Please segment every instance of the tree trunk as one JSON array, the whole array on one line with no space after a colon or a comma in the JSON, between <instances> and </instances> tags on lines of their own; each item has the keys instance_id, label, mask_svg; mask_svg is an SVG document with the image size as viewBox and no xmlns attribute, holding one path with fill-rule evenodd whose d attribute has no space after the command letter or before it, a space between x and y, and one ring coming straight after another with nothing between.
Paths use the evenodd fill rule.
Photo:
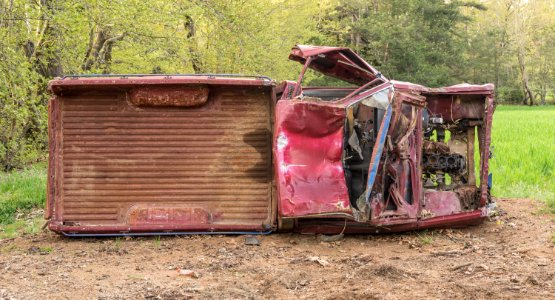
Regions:
<instances>
[{"instance_id":1,"label":"tree trunk","mask_svg":"<svg viewBox=\"0 0 555 300\"><path fill-rule=\"evenodd\" d=\"M125 37L125 32L121 34L105 40L98 55L97 60L97 65L103 67L103 74L107 74L110 73L110 68L112 56L111 54L114 43L121 40Z\"/></svg>"},{"instance_id":2,"label":"tree trunk","mask_svg":"<svg viewBox=\"0 0 555 300\"><path fill-rule=\"evenodd\" d=\"M498 95L499 77L499 68L500 70L499 61L499 56L498 58L499 52L497 48L497 45L495 45L494 52L494 62L495 80L495 94Z\"/></svg>"},{"instance_id":3,"label":"tree trunk","mask_svg":"<svg viewBox=\"0 0 555 300\"><path fill-rule=\"evenodd\" d=\"M540 101L540 105L545 105L546 103L547 88L546 86L542 84L540 87L540 93L539 91Z\"/></svg>"},{"instance_id":4,"label":"tree trunk","mask_svg":"<svg viewBox=\"0 0 555 300\"><path fill-rule=\"evenodd\" d=\"M202 66L199 57L198 53L196 51L193 46L193 41L196 34L196 29L194 21L189 15L186 15L185 18L186 19L185 24L184 24L188 31L186 37L188 39L189 45L188 49L190 54L191 58L190 57L192 67L196 75L197 74L201 74L202 72Z\"/></svg>"},{"instance_id":5,"label":"tree trunk","mask_svg":"<svg viewBox=\"0 0 555 300\"><path fill-rule=\"evenodd\" d=\"M63 72L60 55L60 50L56 43L58 39L59 33L58 29L54 23L46 18L50 18L55 19L51 16L55 16L58 8L53 6L52 0L43 0L41 3L43 13L41 15L41 19L45 19L41 26L35 41L28 40L24 46L25 53L36 72L46 78L50 78L62 76Z\"/></svg>"},{"instance_id":6,"label":"tree trunk","mask_svg":"<svg viewBox=\"0 0 555 300\"><path fill-rule=\"evenodd\" d=\"M533 94L529 86L529 81L527 72L525 64L524 49L520 48L519 47L518 59L519 67L521 75L523 87L525 92L525 97L524 104L526 104L526 99L529 99L529 104L530 106L534 105L534 99Z\"/></svg>"},{"instance_id":7,"label":"tree trunk","mask_svg":"<svg viewBox=\"0 0 555 300\"><path fill-rule=\"evenodd\" d=\"M89 34L89 44L85 53L84 62L81 68L84 71L89 71L95 68L103 68L102 73L109 73L110 70L111 56L113 45L124 38L126 34L125 32L115 36L109 37L109 29L101 28L94 29L92 28Z\"/></svg>"},{"instance_id":8,"label":"tree trunk","mask_svg":"<svg viewBox=\"0 0 555 300\"><path fill-rule=\"evenodd\" d=\"M90 71L96 63L99 54L103 45L107 38L103 29L97 28L95 33L92 28L90 34L95 37L89 37L89 47L86 51L86 55L84 59L85 63L81 66L83 71Z\"/></svg>"}]
</instances>

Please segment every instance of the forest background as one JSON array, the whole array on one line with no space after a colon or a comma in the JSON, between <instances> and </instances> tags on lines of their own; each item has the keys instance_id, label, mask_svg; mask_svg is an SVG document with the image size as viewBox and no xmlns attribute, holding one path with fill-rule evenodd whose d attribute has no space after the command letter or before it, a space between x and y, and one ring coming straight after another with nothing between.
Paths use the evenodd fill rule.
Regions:
<instances>
[{"instance_id":1,"label":"forest background","mask_svg":"<svg viewBox=\"0 0 555 300\"><path fill-rule=\"evenodd\" d=\"M276 80L295 79L300 69L299 64L286 60L291 47L296 44L307 44L351 47L389 78L419 83L433 87L463 82L496 84L497 103L533 105L543 105L555 102L555 0L489 0L473 1L451 0L277 0L259 1L237 0L71 0L0 0L0 168L4 170L16 169L44 159L47 147L47 82L53 78L69 74L147 73L233 73L266 75ZM306 84L322 84L321 79L315 77Z\"/></svg>"}]
</instances>

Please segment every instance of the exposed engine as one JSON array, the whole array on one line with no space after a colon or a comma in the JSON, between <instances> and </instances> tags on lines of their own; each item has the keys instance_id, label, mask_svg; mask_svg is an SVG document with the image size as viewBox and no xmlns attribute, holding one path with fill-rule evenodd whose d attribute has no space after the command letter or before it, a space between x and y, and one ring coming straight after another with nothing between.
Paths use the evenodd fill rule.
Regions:
<instances>
[{"instance_id":1,"label":"exposed engine","mask_svg":"<svg viewBox=\"0 0 555 300\"><path fill-rule=\"evenodd\" d=\"M428 153L423 155L422 160L422 166L425 171L431 171L435 172L438 171L442 171L446 173L460 173L464 172L466 165L464 156L455 153L451 154Z\"/></svg>"},{"instance_id":2,"label":"exposed engine","mask_svg":"<svg viewBox=\"0 0 555 300\"><path fill-rule=\"evenodd\" d=\"M448 188L449 183L463 184L468 182L465 176L467 164L465 156L461 154L451 152L449 148L446 144L439 142L424 140L424 149L422 157L422 169L425 188L440 189L444 190ZM446 182L446 175L450 177L450 182Z\"/></svg>"}]
</instances>

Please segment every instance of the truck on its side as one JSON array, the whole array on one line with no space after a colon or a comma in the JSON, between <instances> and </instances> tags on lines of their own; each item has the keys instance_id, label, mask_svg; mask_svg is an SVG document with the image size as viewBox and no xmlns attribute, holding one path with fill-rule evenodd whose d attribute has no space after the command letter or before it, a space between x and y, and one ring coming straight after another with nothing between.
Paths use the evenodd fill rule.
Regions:
<instances>
[{"instance_id":1,"label":"truck on its side","mask_svg":"<svg viewBox=\"0 0 555 300\"><path fill-rule=\"evenodd\" d=\"M277 85L268 77L218 74L188 75L131 75L69 76L51 81L48 87L53 95L49 103L49 148L48 191L45 215L51 230L70 236L189 234L199 233L260 234L281 231L309 233L370 233L402 231L423 228L452 227L479 224L495 207L490 195L491 177L488 171L495 86L462 84L440 88L433 88L388 79L348 48L308 46L293 47L289 58L303 65L298 81L286 81ZM307 69L349 83L352 87L304 87L302 82Z\"/></svg>"}]
</instances>

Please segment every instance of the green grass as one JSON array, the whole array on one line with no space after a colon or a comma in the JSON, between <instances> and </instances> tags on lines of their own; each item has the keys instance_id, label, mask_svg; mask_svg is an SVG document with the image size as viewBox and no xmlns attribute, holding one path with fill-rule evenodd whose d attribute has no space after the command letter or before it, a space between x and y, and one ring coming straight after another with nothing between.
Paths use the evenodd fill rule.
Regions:
<instances>
[{"instance_id":1,"label":"green grass","mask_svg":"<svg viewBox=\"0 0 555 300\"><path fill-rule=\"evenodd\" d=\"M493 194L497 197L524 198L532 198L545 201L548 209L555 214L555 106L536 106L532 107L518 106L498 106L494 114L494 119L492 131L492 144L494 148L494 157L490 162L490 169L493 174Z\"/></svg>"},{"instance_id":2,"label":"green grass","mask_svg":"<svg viewBox=\"0 0 555 300\"><path fill-rule=\"evenodd\" d=\"M161 236L159 235L157 236L155 236L153 243L154 241L154 247L159 250L161 247Z\"/></svg>"},{"instance_id":3,"label":"green grass","mask_svg":"<svg viewBox=\"0 0 555 300\"><path fill-rule=\"evenodd\" d=\"M418 237L418 239L422 245L429 245L433 243L434 242L433 233L427 232L429 231L424 230L422 233L418 232L416 233Z\"/></svg>"},{"instance_id":4,"label":"green grass","mask_svg":"<svg viewBox=\"0 0 555 300\"><path fill-rule=\"evenodd\" d=\"M21 219L16 220L13 222L8 224L0 225L0 239L10 238L18 236L22 234L35 234L40 232L45 222L44 218L42 216L38 217L30 218L25 220Z\"/></svg>"},{"instance_id":5,"label":"green grass","mask_svg":"<svg viewBox=\"0 0 555 300\"><path fill-rule=\"evenodd\" d=\"M23 170L8 172L10 173L0 173L0 225L14 223L16 220L16 216L20 213L24 214L34 208L43 208L45 203L46 193L46 167L44 163L39 163Z\"/></svg>"}]
</instances>

